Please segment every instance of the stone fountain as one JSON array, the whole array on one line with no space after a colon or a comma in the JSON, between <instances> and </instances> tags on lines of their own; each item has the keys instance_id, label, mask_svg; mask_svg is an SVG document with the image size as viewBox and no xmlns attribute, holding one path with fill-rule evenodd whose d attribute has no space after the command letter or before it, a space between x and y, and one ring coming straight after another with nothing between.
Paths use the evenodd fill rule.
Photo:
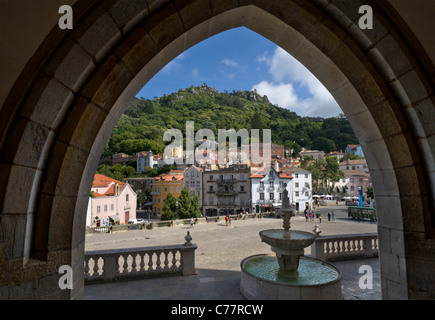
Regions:
<instances>
[{"instance_id":1,"label":"stone fountain","mask_svg":"<svg viewBox=\"0 0 435 320\"><path fill-rule=\"evenodd\" d=\"M259 233L262 241L270 245L276 257L264 254L247 257L241 263L241 281L240 288L243 295L249 299L273 300L302 299L342 299L341 284L341 272L333 266L320 260L304 256L304 249L314 243L317 235L307 232L290 230L290 220L295 214L295 207L289 204L288 191L284 187L282 208L280 212L283 217L283 229L264 230Z\"/></svg>"}]
</instances>

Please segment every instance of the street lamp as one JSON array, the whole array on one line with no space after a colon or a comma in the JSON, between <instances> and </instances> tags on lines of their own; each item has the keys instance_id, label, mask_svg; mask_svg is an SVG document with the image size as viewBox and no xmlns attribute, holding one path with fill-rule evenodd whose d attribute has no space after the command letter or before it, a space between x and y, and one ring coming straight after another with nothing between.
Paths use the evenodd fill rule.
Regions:
<instances>
[{"instance_id":1,"label":"street lamp","mask_svg":"<svg viewBox=\"0 0 435 320\"><path fill-rule=\"evenodd\" d=\"M176 224L178 225L179 223L178 219L179 221L178 208L178 201L177 199L175 203L176 211Z\"/></svg>"}]
</instances>

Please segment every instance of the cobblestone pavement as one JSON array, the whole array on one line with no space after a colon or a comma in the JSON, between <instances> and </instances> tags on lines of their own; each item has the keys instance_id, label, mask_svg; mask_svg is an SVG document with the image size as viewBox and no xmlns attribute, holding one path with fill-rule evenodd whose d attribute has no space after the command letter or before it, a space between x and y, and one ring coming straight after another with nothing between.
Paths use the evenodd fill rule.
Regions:
<instances>
[{"instance_id":1,"label":"cobblestone pavement","mask_svg":"<svg viewBox=\"0 0 435 320\"><path fill-rule=\"evenodd\" d=\"M85 286L85 299L153 299L192 300L196 299L213 300L222 299L231 300L244 299L239 291L240 273L240 263L245 257L256 254L272 253L269 245L261 242L259 232L266 229L282 229L282 219L270 218L261 219L234 220L229 227L223 222L197 224L192 228L187 225L177 225L173 227L162 227L149 230L136 230L106 234L92 234L86 236L86 251L108 249L180 244L185 242L183 237L190 231L194 243L199 247L196 251L195 261L198 274L194 276L152 279ZM365 259L334 263L342 272L343 295L345 299L380 299L379 272L379 267L377 259ZM363 233L377 233L377 224L368 222L360 222L347 218L347 209L343 207L326 207L317 209L316 213L322 214L323 218L320 224L318 219L306 222L305 217L294 217L291 221L291 229L312 232L316 223L324 235ZM358 272L361 265L371 265L374 273L374 284L373 289L360 290L357 282L361 276ZM335 213L335 221L328 221L327 214L332 209ZM305 254L311 254L308 247Z\"/></svg>"}]
</instances>

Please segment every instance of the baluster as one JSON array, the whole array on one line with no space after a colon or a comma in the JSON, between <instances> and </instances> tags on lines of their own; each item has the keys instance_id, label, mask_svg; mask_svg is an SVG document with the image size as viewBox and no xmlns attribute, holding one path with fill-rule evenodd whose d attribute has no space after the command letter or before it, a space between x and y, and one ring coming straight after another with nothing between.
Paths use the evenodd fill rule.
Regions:
<instances>
[{"instance_id":1,"label":"baluster","mask_svg":"<svg viewBox=\"0 0 435 320\"><path fill-rule=\"evenodd\" d=\"M169 251L164 251L164 257L165 255L164 264L164 270L169 270L169 261L168 257Z\"/></svg>"},{"instance_id":2,"label":"baluster","mask_svg":"<svg viewBox=\"0 0 435 320\"><path fill-rule=\"evenodd\" d=\"M336 249L335 248L335 241L331 241L330 245L331 243L331 253L335 253Z\"/></svg>"},{"instance_id":3,"label":"baluster","mask_svg":"<svg viewBox=\"0 0 435 320\"><path fill-rule=\"evenodd\" d=\"M147 254L143 253L141 253L139 254L140 258L140 265L139 263L140 268L139 270L140 272L144 272L145 270L145 255Z\"/></svg>"},{"instance_id":4,"label":"baluster","mask_svg":"<svg viewBox=\"0 0 435 320\"><path fill-rule=\"evenodd\" d=\"M341 240L338 240L337 243L336 249L336 253L340 253L341 251Z\"/></svg>"},{"instance_id":5,"label":"baluster","mask_svg":"<svg viewBox=\"0 0 435 320\"><path fill-rule=\"evenodd\" d=\"M330 242L327 241L323 244L325 244L325 252L327 255L330 251Z\"/></svg>"},{"instance_id":6,"label":"baluster","mask_svg":"<svg viewBox=\"0 0 435 320\"><path fill-rule=\"evenodd\" d=\"M346 240L346 250L347 252L351 252L351 240L349 239L350 240Z\"/></svg>"},{"instance_id":7,"label":"baluster","mask_svg":"<svg viewBox=\"0 0 435 320\"><path fill-rule=\"evenodd\" d=\"M132 266L131 272L134 273L138 271L136 269L137 265L136 261L137 255L138 254L132 254L132 263L131 268Z\"/></svg>"},{"instance_id":8,"label":"baluster","mask_svg":"<svg viewBox=\"0 0 435 320\"><path fill-rule=\"evenodd\" d=\"M84 265L84 269L85 277L89 277L91 276L89 272L90 271L89 262L90 258L86 258L85 256Z\"/></svg>"},{"instance_id":9,"label":"baluster","mask_svg":"<svg viewBox=\"0 0 435 320\"><path fill-rule=\"evenodd\" d=\"M127 273L128 271L128 262L127 260L129 255L127 253L126 255L122 255L124 259L123 269L123 273Z\"/></svg>"},{"instance_id":10,"label":"baluster","mask_svg":"<svg viewBox=\"0 0 435 320\"><path fill-rule=\"evenodd\" d=\"M361 244L361 240L358 239L357 242L357 249L359 252L362 248Z\"/></svg>"},{"instance_id":11,"label":"baluster","mask_svg":"<svg viewBox=\"0 0 435 320\"><path fill-rule=\"evenodd\" d=\"M152 261L154 253L152 252L150 253L148 253L149 260L148 265L149 266L148 271L152 271L153 269L153 261Z\"/></svg>"},{"instance_id":12,"label":"baluster","mask_svg":"<svg viewBox=\"0 0 435 320\"><path fill-rule=\"evenodd\" d=\"M171 251L172 255L172 265L171 269L176 269L177 267L176 265L177 261L176 256L177 250L173 250Z\"/></svg>"},{"instance_id":13,"label":"baluster","mask_svg":"<svg viewBox=\"0 0 435 320\"><path fill-rule=\"evenodd\" d=\"M354 238L352 241L352 251L355 252L356 250L356 245L355 244L356 240Z\"/></svg>"},{"instance_id":14,"label":"baluster","mask_svg":"<svg viewBox=\"0 0 435 320\"><path fill-rule=\"evenodd\" d=\"M99 258L94 258L93 261L94 261L93 272L92 276L98 276L98 269L99 271L98 262Z\"/></svg>"},{"instance_id":15,"label":"baluster","mask_svg":"<svg viewBox=\"0 0 435 320\"><path fill-rule=\"evenodd\" d=\"M156 270L160 271L161 269L162 271L161 264L160 256L162 252L158 251L156 253L157 258L156 265Z\"/></svg>"}]
</instances>

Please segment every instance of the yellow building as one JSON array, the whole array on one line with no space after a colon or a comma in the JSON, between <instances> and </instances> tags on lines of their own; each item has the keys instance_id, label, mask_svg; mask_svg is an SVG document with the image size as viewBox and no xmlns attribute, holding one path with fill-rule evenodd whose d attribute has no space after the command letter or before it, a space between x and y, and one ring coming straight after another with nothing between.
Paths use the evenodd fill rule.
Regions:
<instances>
[{"instance_id":1,"label":"yellow building","mask_svg":"<svg viewBox=\"0 0 435 320\"><path fill-rule=\"evenodd\" d=\"M182 187L183 183L183 175L178 173L173 173L169 172L171 173L161 175L155 178L152 184L152 209L155 216L160 217L163 212L163 202L166 197L170 192L174 197L178 198L181 194Z\"/></svg>"}]
</instances>

